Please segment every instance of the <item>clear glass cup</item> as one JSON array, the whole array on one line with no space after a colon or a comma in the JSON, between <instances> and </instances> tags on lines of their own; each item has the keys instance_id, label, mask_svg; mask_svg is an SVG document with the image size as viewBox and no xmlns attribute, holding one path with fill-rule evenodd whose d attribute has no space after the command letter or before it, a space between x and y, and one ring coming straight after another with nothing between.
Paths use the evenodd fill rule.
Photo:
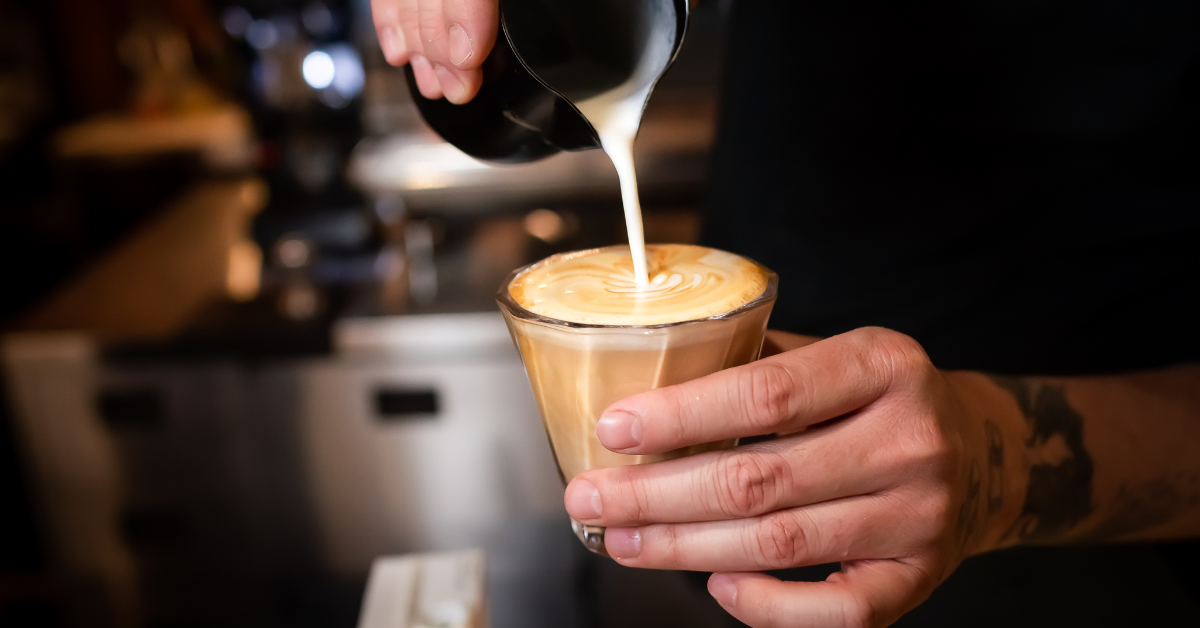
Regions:
<instances>
[{"instance_id":1,"label":"clear glass cup","mask_svg":"<svg viewBox=\"0 0 1200 628\"><path fill-rule=\"evenodd\" d=\"M564 485L584 470L655 462L735 446L735 439L678 449L664 454L630 456L605 450L596 437L596 425L602 411L618 400L649 390L677 384L758 359L778 286L777 274L759 265L768 278L765 290L757 299L733 310L703 319L656 325L596 325L567 322L532 313L518 305L508 290L513 281L531 268L556 261L564 253L513 271L497 293L497 300L523 360ZM572 523L575 533L589 550L606 555L603 527Z\"/></svg>"}]
</instances>

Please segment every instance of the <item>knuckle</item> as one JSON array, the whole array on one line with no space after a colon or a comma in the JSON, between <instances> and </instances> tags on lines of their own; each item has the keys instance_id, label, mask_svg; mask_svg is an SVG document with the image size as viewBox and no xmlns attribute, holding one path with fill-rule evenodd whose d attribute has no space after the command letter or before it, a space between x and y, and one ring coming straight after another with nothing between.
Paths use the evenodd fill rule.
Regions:
<instances>
[{"instance_id":1,"label":"knuckle","mask_svg":"<svg viewBox=\"0 0 1200 628\"><path fill-rule=\"evenodd\" d=\"M901 333L880 328L876 331L875 346L894 376L913 376L920 377L930 375L933 371L933 365L924 349L916 340L909 336Z\"/></svg>"},{"instance_id":2,"label":"knuckle","mask_svg":"<svg viewBox=\"0 0 1200 628\"><path fill-rule=\"evenodd\" d=\"M656 534L652 535L659 540L660 544L657 553L666 564L675 565L681 565L686 557L684 556L685 552L681 549L681 542L677 526L668 524L654 526ZM647 537L651 535L643 535Z\"/></svg>"},{"instance_id":3,"label":"knuckle","mask_svg":"<svg viewBox=\"0 0 1200 628\"><path fill-rule=\"evenodd\" d=\"M847 628L878 628L879 613L870 600L861 595L851 595L843 606L843 625Z\"/></svg>"},{"instance_id":4,"label":"knuckle","mask_svg":"<svg viewBox=\"0 0 1200 628\"><path fill-rule=\"evenodd\" d=\"M792 395L796 388L796 383L790 370L782 365L774 363L764 363L745 371L742 383L742 390L746 391L744 413L754 427L768 431L791 414Z\"/></svg>"},{"instance_id":5,"label":"knuckle","mask_svg":"<svg viewBox=\"0 0 1200 628\"><path fill-rule=\"evenodd\" d=\"M924 486L939 486L953 483L955 478L962 473L967 458L960 446L937 425L932 422L922 422L898 437L897 442L898 447L889 456L890 460L884 464L893 471L892 485L897 485L914 482Z\"/></svg>"},{"instance_id":6,"label":"knuckle","mask_svg":"<svg viewBox=\"0 0 1200 628\"><path fill-rule=\"evenodd\" d=\"M922 476L928 479L943 479L957 476L966 465L968 456L964 450L965 445L957 434L948 431L935 415L929 414L912 423L902 438L903 450L906 458L905 462L911 469L924 471Z\"/></svg>"},{"instance_id":7,"label":"knuckle","mask_svg":"<svg viewBox=\"0 0 1200 628\"><path fill-rule=\"evenodd\" d=\"M720 512L731 517L745 517L757 515L772 510L779 502L785 480L790 470L785 460L780 455L764 452L725 452L719 460L719 484Z\"/></svg>"},{"instance_id":8,"label":"knuckle","mask_svg":"<svg viewBox=\"0 0 1200 628\"><path fill-rule=\"evenodd\" d=\"M852 332L856 342L867 348L869 353L875 353L897 367L905 367L922 366L929 362L929 358L920 343L910 336L883 327L864 327Z\"/></svg>"},{"instance_id":9,"label":"knuckle","mask_svg":"<svg viewBox=\"0 0 1200 628\"><path fill-rule=\"evenodd\" d=\"M399 6L392 2L386 2L382 0L372 0L371 5L371 10L373 19L377 26L398 21Z\"/></svg>"},{"instance_id":10,"label":"knuckle","mask_svg":"<svg viewBox=\"0 0 1200 628\"><path fill-rule=\"evenodd\" d=\"M417 16L418 31L423 42L427 44L437 43L445 36L445 32L443 15L440 4L433 6L422 6L418 9Z\"/></svg>"},{"instance_id":11,"label":"knuckle","mask_svg":"<svg viewBox=\"0 0 1200 628\"><path fill-rule=\"evenodd\" d=\"M393 17L405 27L415 29L419 20L419 10L414 3L405 3L394 8L392 13Z\"/></svg>"},{"instance_id":12,"label":"knuckle","mask_svg":"<svg viewBox=\"0 0 1200 628\"><path fill-rule=\"evenodd\" d=\"M803 560L808 544L806 533L795 517L784 513L775 513L760 520L758 532L755 537L755 553L760 567L766 569L796 566Z\"/></svg>"},{"instance_id":13,"label":"knuckle","mask_svg":"<svg viewBox=\"0 0 1200 628\"><path fill-rule=\"evenodd\" d=\"M433 25L426 24L423 20L418 30L419 36L423 44L427 46L435 47L441 42L442 36L441 29Z\"/></svg>"},{"instance_id":14,"label":"knuckle","mask_svg":"<svg viewBox=\"0 0 1200 628\"><path fill-rule=\"evenodd\" d=\"M617 485L624 488L622 498L618 502L623 505L623 515L626 520L640 524L649 521L651 498L646 482L632 474L627 474L623 481Z\"/></svg>"},{"instance_id":15,"label":"knuckle","mask_svg":"<svg viewBox=\"0 0 1200 628\"><path fill-rule=\"evenodd\" d=\"M684 387L673 386L651 392L662 394L661 398L664 403L663 410L655 414L655 418L651 419L657 422L668 442L680 446L696 444L691 442L691 434L701 424L697 420L698 410L689 393Z\"/></svg>"},{"instance_id":16,"label":"knuckle","mask_svg":"<svg viewBox=\"0 0 1200 628\"><path fill-rule=\"evenodd\" d=\"M421 38L419 34L419 25L417 16L415 11L401 11L397 21L405 39L405 43L411 52L418 53L423 53L424 49Z\"/></svg>"},{"instance_id":17,"label":"knuckle","mask_svg":"<svg viewBox=\"0 0 1200 628\"><path fill-rule=\"evenodd\" d=\"M912 444L909 449L913 452L917 462L929 465L938 470L956 467L961 455L960 449L944 431L939 423L933 418L922 420L913 427Z\"/></svg>"},{"instance_id":18,"label":"knuckle","mask_svg":"<svg viewBox=\"0 0 1200 628\"><path fill-rule=\"evenodd\" d=\"M950 522L954 520L956 513L953 496L947 491L935 491L926 498L927 502L925 508L930 514L934 521L942 522L943 526L949 526ZM937 528L930 528L930 538L924 539L926 542L933 543L938 540Z\"/></svg>"},{"instance_id":19,"label":"knuckle","mask_svg":"<svg viewBox=\"0 0 1200 628\"><path fill-rule=\"evenodd\" d=\"M776 596L760 596L755 602L755 615L763 618L762 628L781 628L790 627L795 625L794 615L783 600Z\"/></svg>"}]
</instances>

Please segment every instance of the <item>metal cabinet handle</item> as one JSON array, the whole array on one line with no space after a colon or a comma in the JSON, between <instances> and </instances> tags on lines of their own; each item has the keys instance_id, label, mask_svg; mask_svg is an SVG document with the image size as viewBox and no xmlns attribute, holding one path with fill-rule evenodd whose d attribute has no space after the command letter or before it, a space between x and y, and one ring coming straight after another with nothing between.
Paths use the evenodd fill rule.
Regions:
<instances>
[{"instance_id":1,"label":"metal cabinet handle","mask_svg":"<svg viewBox=\"0 0 1200 628\"><path fill-rule=\"evenodd\" d=\"M376 415L381 421L395 421L426 420L436 418L440 407L438 392L434 389L416 389L381 387L374 392Z\"/></svg>"}]
</instances>

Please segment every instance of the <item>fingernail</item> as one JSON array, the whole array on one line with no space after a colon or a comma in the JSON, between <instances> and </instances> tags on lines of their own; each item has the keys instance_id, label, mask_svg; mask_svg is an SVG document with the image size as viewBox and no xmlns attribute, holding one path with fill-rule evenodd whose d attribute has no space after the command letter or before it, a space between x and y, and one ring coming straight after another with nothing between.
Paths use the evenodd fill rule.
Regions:
<instances>
[{"instance_id":1,"label":"fingernail","mask_svg":"<svg viewBox=\"0 0 1200 628\"><path fill-rule=\"evenodd\" d=\"M736 605L737 591L736 585L731 577L725 574L713 574L708 583L708 589L710 593L719 604L728 609Z\"/></svg>"},{"instance_id":2,"label":"fingernail","mask_svg":"<svg viewBox=\"0 0 1200 628\"><path fill-rule=\"evenodd\" d=\"M604 546L612 558L635 558L640 554L641 544L641 539L639 530L635 528L606 528L604 538Z\"/></svg>"},{"instance_id":3,"label":"fingernail","mask_svg":"<svg viewBox=\"0 0 1200 628\"><path fill-rule=\"evenodd\" d=\"M597 424L596 433L599 440L607 449L615 451L631 448L640 444L642 435L640 422L640 418L631 413L617 410L608 412L602 415Z\"/></svg>"},{"instance_id":4,"label":"fingernail","mask_svg":"<svg viewBox=\"0 0 1200 628\"><path fill-rule=\"evenodd\" d=\"M404 36L400 30L394 27L385 27L379 31L379 37L381 48L385 57L389 63L396 64L398 59L401 58L406 51Z\"/></svg>"},{"instance_id":5,"label":"fingernail","mask_svg":"<svg viewBox=\"0 0 1200 628\"><path fill-rule=\"evenodd\" d=\"M474 53L473 42L464 29L459 24L452 24L449 28L449 52L451 61L455 66L459 66L472 57Z\"/></svg>"},{"instance_id":6,"label":"fingernail","mask_svg":"<svg viewBox=\"0 0 1200 628\"><path fill-rule=\"evenodd\" d=\"M602 504L600 494L593 484L583 479L576 479L568 485L564 499L565 505L569 515L577 521L582 521L598 519L602 514Z\"/></svg>"},{"instance_id":7,"label":"fingernail","mask_svg":"<svg viewBox=\"0 0 1200 628\"><path fill-rule=\"evenodd\" d=\"M464 97L465 88L461 82L446 68L439 64L433 64L433 70L436 75L442 91L448 100L457 104L464 102L463 95Z\"/></svg>"},{"instance_id":8,"label":"fingernail","mask_svg":"<svg viewBox=\"0 0 1200 628\"><path fill-rule=\"evenodd\" d=\"M420 92L425 98L433 100L443 97L439 79L427 59L421 55L413 55L410 61L410 64L414 73Z\"/></svg>"}]
</instances>

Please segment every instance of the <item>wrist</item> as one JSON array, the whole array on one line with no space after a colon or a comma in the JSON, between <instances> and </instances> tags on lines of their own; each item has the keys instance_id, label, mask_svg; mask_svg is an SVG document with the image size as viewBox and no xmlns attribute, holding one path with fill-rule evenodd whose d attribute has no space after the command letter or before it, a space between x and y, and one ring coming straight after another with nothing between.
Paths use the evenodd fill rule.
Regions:
<instances>
[{"instance_id":1,"label":"wrist","mask_svg":"<svg viewBox=\"0 0 1200 628\"><path fill-rule=\"evenodd\" d=\"M1020 409L1010 395L987 376L976 372L950 372L945 374L959 401L963 433L965 477L978 480L976 515L980 523L974 536L966 545L965 554L969 556L1016 545L1020 537L1016 533L1024 504L1027 478L1023 453L1027 437L1027 427ZM975 490L969 484L968 491Z\"/></svg>"}]
</instances>

